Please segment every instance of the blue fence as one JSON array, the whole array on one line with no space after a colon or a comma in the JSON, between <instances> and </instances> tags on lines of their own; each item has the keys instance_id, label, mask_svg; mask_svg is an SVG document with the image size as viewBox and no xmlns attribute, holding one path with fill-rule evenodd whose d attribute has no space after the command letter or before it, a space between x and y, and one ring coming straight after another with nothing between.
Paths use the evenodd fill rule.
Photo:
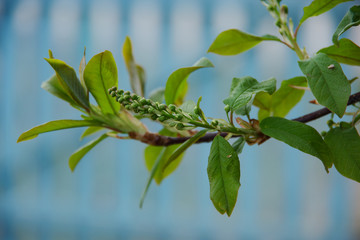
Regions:
<instances>
[{"instance_id":1,"label":"blue fence","mask_svg":"<svg viewBox=\"0 0 360 240\"><path fill-rule=\"evenodd\" d=\"M118 63L120 86L129 90L128 78L121 55L121 48L126 35L132 37L136 60L146 68L148 78L147 93L157 87L164 85L169 74L177 68L190 65L202 56L210 58L217 68L198 71L189 78L191 86L188 97L193 100L202 94L204 111L211 116L224 115L222 102L228 91L233 76L251 75L260 80L276 77L279 82L300 73L296 63L296 55L277 43L264 43L240 56L224 57L206 54L207 48L220 31L230 28L238 28L255 34L276 33L273 21L259 1L213 0L180 1L154 0L117 1L113 0L0 0L0 239L213 239L360 239L360 186L342 177L334 170L326 174L320 161L272 140L260 147L246 147L241 157L241 186L236 207L231 218L217 214L209 198L209 187L206 171L209 144L201 144L190 149L178 170L159 186L152 185L142 210L137 207L148 175L143 162L143 144L131 141L107 140L97 147L84 158L74 173L69 170L67 160L71 153L88 140L79 141L80 129L45 134L32 141L16 144L17 137L24 131L38 124L56 119L79 119L80 115L66 104L42 90L39 85L52 74L52 70L43 59L47 54L48 49L52 49L56 58L62 59L72 66L79 65L85 45L88 58L106 49L112 51ZM305 23L299 34L301 43L311 53L330 44L331 35L349 5L345 3L335 10ZM285 1L295 22L301 17L302 7L311 1ZM289 117L295 117L317 108L304 104L296 107ZM360 44L360 31L355 28L346 33ZM346 68L349 77L359 75L359 68ZM318 120L312 125L321 127L325 120ZM312 99L308 93L305 98Z\"/></svg>"}]
</instances>

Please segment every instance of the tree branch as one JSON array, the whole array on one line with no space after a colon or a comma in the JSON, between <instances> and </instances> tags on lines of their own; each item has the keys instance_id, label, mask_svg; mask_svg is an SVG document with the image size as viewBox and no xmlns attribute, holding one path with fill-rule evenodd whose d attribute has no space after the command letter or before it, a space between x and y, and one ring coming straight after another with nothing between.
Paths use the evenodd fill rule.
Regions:
<instances>
[{"instance_id":1,"label":"tree branch","mask_svg":"<svg viewBox=\"0 0 360 240\"><path fill-rule=\"evenodd\" d=\"M191 137L173 137L163 136L156 133L147 133L144 135L139 135L135 133L129 133L129 137L140 141L150 145L157 146L168 146L183 143ZM315 111L297 118L291 120L300 122L305 123L318 119L332 112L326 108L322 108L322 109ZM218 132L214 132L210 133L207 133L195 143L211 142L215 137L215 136L219 134ZM350 96L349 100L347 105L351 105L357 102L360 102L360 91ZM229 134L225 132L221 132L220 135L224 137ZM269 137L264 139L261 143L269 139ZM234 138L239 137L239 135L233 135Z\"/></svg>"}]
</instances>

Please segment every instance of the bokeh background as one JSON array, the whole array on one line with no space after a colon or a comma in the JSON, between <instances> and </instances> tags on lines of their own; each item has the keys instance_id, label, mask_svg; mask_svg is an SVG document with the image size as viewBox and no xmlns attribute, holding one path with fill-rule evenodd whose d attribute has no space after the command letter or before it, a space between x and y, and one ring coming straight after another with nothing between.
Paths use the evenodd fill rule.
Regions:
<instances>
[{"instance_id":1,"label":"bokeh background","mask_svg":"<svg viewBox=\"0 0 360 240\"><path fill-rule=\"evenodd\" d=\"M236 207L231 218L218 214L209 199L209 186L206 172L209 144L196 145L190 149L177 171L159 186L152 184L143 208L139 210L138 203L149 173L142 162L145 145L137 142L107 139L86 155L73 174L70 170L67 161L71 153L91 139L79 140L82 128L45 134L33 140L16 144L17 137L24 131L36 125L55 119L80 119L79 113L40 88L41 83L54 73L51 68L43 59L51 48L55 56L77 69L86 45L88 58L105 50L113 51L119 71L119 87L130 89L121 50L126 35L132 38L136 60L146 68L148 78L147 92L164 85L170 73L180 67L191 65L202 56L210 58L217 67L198 71L189 78L190 88L188 99L196 100L199 95L203 96L202 104L207 116L224 116L222 100L227 96L232 78L250 75L261 81L273 77L282 80L301 74L296 62L296 55L284 46L274 42L266 42L239 56L223 57L205 53L213 40L223 29L236 28L255 34L278 34L273 21L259 1L249 0L73 0L0 0L0 235L0 239L246 239L360 239L360 185L339 175L333 168L327 175L320 161L274 140L270 140L261 146L246 146L241 156L241 186ZM350 4L345 3L328 13L308 20L299 31L300 46L305 46L310 54L331 44L331 36ZM310 1L290 1L285 1L296 24L302 15L302 10ZM298 106L290 113L289 119L319 108L305 103ZM345 35L360 45L360 28L352 28ZM360 75L359 68L343 66L349 78ZM325 119L310 124L325 130ZM304 99L314 99L307 92ZM360 90L358 85L354 85L353 92ZM154 132L159 126L152 124ZM256 108L252 114L256 118Z\"/></svg>"}]
</instances>

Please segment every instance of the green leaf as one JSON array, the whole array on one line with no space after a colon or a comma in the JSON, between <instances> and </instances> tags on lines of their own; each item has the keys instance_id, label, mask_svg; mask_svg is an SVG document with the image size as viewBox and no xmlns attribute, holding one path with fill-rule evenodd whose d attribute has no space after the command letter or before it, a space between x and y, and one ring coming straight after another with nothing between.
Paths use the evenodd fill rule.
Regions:
<instances>
[{"instance_id":1,"label":"green leaf","mask_svg":"<svg viewBox=\"0 0 360 240\"><path fill-rule=\"evenodd\" d=\"M338 46L334 45L331 46L326 48L321 49L318 53L324 53L328 55L331 58L340 63L344 63L344 64L360 66L360 47L351 41L351 40L344 38L338 42Z\"/></svg>"},{"instance_id":2,"label":"green leaf","mask_svg":"<svg viewBox=\"0 0 360 240\"><path fill-rule=\"evenodd\" d=\"M349 9L349 10L339 24L333 36L332 40L335 45L337 45L339 44L338 39L340 35L350 28L354 26L356 26L360 24L360 6L354 6Z\"/></svg>"},{"instance_id":3,"label":"green leaf","mask_svg":"<svg viewBox=\"0 0 360 240\"><path fill-rule=\"evenodd\" d=\"M104 130L104 128L102 127L95 126L93 127L88 127L83 133L80 138L80 140L81 140L86 137L91 135L99 131Z\"/></svg>"},{"instance_id":4,"label":"green leaf","mask_svg":"<svg viewBox=\"0 0 360 240\"><path fill-rule=\"evenodd\" d=\"M164 153L165 155L166 148L162 147L161 150L157 156L156 160L155 160L153 165L145 188L141 198L140 201L140 208L142 208L143 204L144 201L149 188L151 183L159 169L161 169L160 166L160 162L161 164L163 157L164 159Z\"/></svg>"},{"instance_id":5,"label":"green leaf","mask_svg":"<svg viewBox=\"0 0 360 240\"><path fill-rule=\"evenodd\" d=\"M149 99L150 99L155 102L163 103L165 99L164 95L165 91L165 89L163 88L158 88L154 90L149 94Z\"/></svg>"},{"instance_id":6,"label":"green leaf","mask_svg":"<svg viewBox=\"0 0 360 240\"><path fill-rule=\"evenodd\" d=\"M238 155L232 147L224 138L219 135L217 135L214 139L211 146L207 170L210 186L210 197L216 209L222 214L226 212L229 217L233 210L236 203L239 187L240 189L240 164L239 160Z\"/></svg>"},{"instance_id":7,"label":"green leaf","mask_svg":"<svg viewBox=\"0 0 360 240\"><path fill-rule=\"evenodd\" d=\"M177 169L177 168L180 164L183 157L183 153L178 157L165 169L164 168L165 163L167 162L169 158L175 151L180 145L181 144L175 144L177 145L172 145L167 147L151 146L146 147L144 152L145 158L145 164L147 167L149 171L153 168L159 155L162 153L162 157L159 164L159 167L154 176L154 178L157 184L160 184L162 181L164 179Z\"/></svg>"},{"instance_id":8,"label":"green leaf","mask_svg":"<svg viewBox=\"0 0 360 240\"><path fill-rule=\"evenodd\" d=\"M223 55L235 55L246 51L252 48L261 42L265 40L276 41L280 41L280 39L274 36L270 35L266 35L262 37L252 35L241 31L236 29L231 29L223 32L219 34L209 48L208 51L216 54Z\"/></svg>"},{"instance_id":9,"label":"green leaf","mask_svg":"<svg viewBox=\"0 0 360 240\"><path fill-rule=\"evenodd\" d=\"M137 94L138 95L144 96L145 88L145 72L143 68L139 65L137 65L133 56L132 45L131 41L129 37L126 37L123 47L123 55L125 62L130 78L130 82L133 92Z\"/></svg>"},{"instance_id":10,"label":"green leaf","mask_svg":"<svg viewBox=\"0 0 360 240\"><path fill-rule=\"evenodd\" d=\"M224 100L224 104L229 105L231 110L235 111L247 105L255 94L261 92L267 92L271 95L276 89L276 80L273 78L259 83L256 79L251 77L247 76L240 78L234 78L232 82L230 94L228 98Z\"/></svg>"},{"instance_id":11,"label":"green leaf","mask_svg":"<svg viewBox=\"0 0 360 240\"><path fill-rule=\"evenodd\" d=\"M205 135L207 131L210 131L207 129L205 129L198 132L182 144L175 150L167 160L164 165L162 169L164 169L161 171L165 171L170 165L172 163L180 156L192 145L198 141L199 139Z\"/></svg>"},{"instance_id":12,"label":"green leaf","mask_svg":"<svg viewBox=\"0 0 360 240\"><path fill-rule=\"evenodd\" d=\"M306 7L304 7L304 13L300 21L299 25L300 25L306 20L311 17L317 16L322 14L330 10L336 6L337 5L344 2L352 1L354 0L313 0L310 5Z\"/></svg>"},{"instance_id":13,"label":"green leaf","mask_svg":"<svg viewBox=\"0 0 360 240\"><path fill-rule=\"evenodd\" d=\"M182 103L187 90L187 83L186 81L189 75L193 72L201 68L214 67L212 63L206 58L202 58L196 62L192 67L189 67L181 68L173 72L169 77L166 84L165 91L165 100L166 104L174 104L181 105Z\"/></svg>"},{"instance_id":14,"label":"green leaf","mask_svg":"<svg viewBox=\"0 0 360 240\"><path fill-rule=\"evenodd\" d=\"M84 48L84 52L83 57L81 60L79 67L79 76L81 84L83 87L86 93L87 97L89 97L89 91L87 89L84 78L84 72L86 65L86 56L85 58L86 52L86 48Z\"/></svg>"},{"instance_id":15,"label":"green leaf","mask_svg":"<svg viewBox=\"0 0 360 240\"><path fill-rule=\"evenodd\" d=\"M284 80L281 84L281 86L272 96L272 108L274 113L273 116L285 117L294 106L300 101L303 96L306 90L296 89L290 86L294 86L307 87L307 81L305 77L296 77L288 80Z\"/></svg>"},{"instance_id":16,"label":"green leaf","mask_svg":"<svg viewBox=\"0 0 360 240\"><path fill-rule=\"evenodd\" d=\"M18 142L19 142L32 139L38 136L38 134L65 129L89 126L98 126L102 123L96 122L98 121L84 120L54 120L56 121L51 121L35 127L21 134L17 141Z\"/></svg>"},{"instance_id":17,"label":"green leaf","mask_svg":"<svg viewBox=\"0 0 360 240\"><path fill-rule=\"evenodd\" d=\"M346 177L354 180L360 183L360 138L355 128L341 129L343 128L334 128L327 133L325 139L324 139L330 148L334 156L334 164L336 168L342 175Z\"/></svg>"},{"instance_id":18,"label":"green leaf","mask_svg":"<svg viewBox=\"0 0 360 240\"><path fill-rule=\"evenodd\" d=\"M73 106L77 106L78 104L73 100L71 96L69 96L67 92L65 90L60 83L55 73L54 75L47 80L42 83L41 86L42 88L55 96L69 103Z\"/></svg>"},{"instance_id":19,"label":"green leaf","mask_svg":"<svg viewBox=\"0 0 360 240\"><path fill-rule=\"evenodd\" d=\"M159 156L161 155L161 157L158 170L154 173L154 178L157 184L160 184L163 179L164 179L172 173L179 165L180 164L183 157L183 154L176 159L165 171L162 171L163 168L168 159L172 154L180 145L181 144L175 144L177 145L172 145L167 147L157 146L149 146L145 148L144 154L145 160L145 164L148 170L151 171L154 167ZM165 128L159 132L160 135L174 137L176 136L176 133L172 132Z\"/></svg>"},{"instance_id":20,"label":"green leaf","mask_svg":"<svg viewBox=\"0 0 360 240\"><path fill-rule=\"evenodd\" d=\"M328 172L328 168L331 168L333 162L333 158L331 154L330 150L328 146L324 141L318 132L312 127L300 122L293 121L278 117L269 117L260 122L260 126L261 130L264 134L274 138L287 144L301 151L316 157L320 159L323 163L327 172Z\"/></svg>"},{"instance_id":21,"label":"green leaf","mask_svg":"<svg viewBox=\"0 0 360 240\"><path fill-rule=\"evenodd\" d=\"M67 93L77 104L85 109L89 109L90 105L89 104L89 100L86 95L85 91L76 75L76 74L75 70L62 61L57 59L49 58L50 59L45 59L52 67L55 71L58 79L63 88Z\"/></svg>"},{"instance_id":22,"label":"green leaf","mask_svg":"<svg viewBox=\"0 0 360 240\"><path fill-rule=\"evenodd\" d=\"M96 139L93 140L89 142L77 150L70 156L69 161L69 166L72 172L73 171L74 171L77 165L84 156L93 148L99 143L103 140L109 136L106 134L104 134L102 135Z\"/></svg>"},{"instance_id":23,"label":"green leaf","mask_svg":"<svg viewBox=\"0 0 360 240\"><path fill-rule=\"evenodd\" d=\"M315 56L308 60L298 62L300 67L302 71L307 77L309 86L312 92L319 103L338 115L340 118L344 115L347 105L348 100L351 93L351 88L349 82L346 77L341 68L340 64L323 53L320 53L315 55Z\"/></svg>"},{"instance_id":24,"label":"green leaf","mask_svg":"<svg viewBox=\"0 0 360 240\"><path fill-rule=\"evenodd\" d=\"M260 92L258 93L257 93L255 98L253 102L253 105L259 107L260 109L264 109L270 111L272 100L272 96L269 94L265 92Z\"/></svg>"},{"instance_id":25,"label":"green leaf","mask_svg":"<svg viewBox=\"0 0 360 240\"><path fill-rule=\"evenodd\" d=\"M271 116L285 117L289 112L301 99L304 94L305 90L293 88L292 86L307 87L307 81L305 77L297 77L282 81L281 86L272 96L267 93L263 92L257 94L254 101L254 105L260 108L258 115L259 121L261 121L265 118Z\"/></svg>"},{"instance_id":26,"label":"green leaf","mask_svg":"<svg viewBox=\"0 0 360 240\"><path fill-rule=\"evenodd\" d=\"M88 89L94 97L99 106L104 114L116 114L120 108L120 104L117 103L116 100L109 95L108 90L110 88L118 85L118 76L117 69L115 61L111 52L107 51L101 53L94 56L88 63L85 68L84 74L84 78L86 85Z\"/></svg>"},{"instance_id":27,"label":"green leaf","mask_svg":"<svg viewBox=\"0 0 360 240\"><path fill-rule=\"evenodd\" d=\"M241 154L245 144L245 139L242 137L238 137L238 138L232 145L232 147L238 155Z\"/></svg>"}]
</instances>

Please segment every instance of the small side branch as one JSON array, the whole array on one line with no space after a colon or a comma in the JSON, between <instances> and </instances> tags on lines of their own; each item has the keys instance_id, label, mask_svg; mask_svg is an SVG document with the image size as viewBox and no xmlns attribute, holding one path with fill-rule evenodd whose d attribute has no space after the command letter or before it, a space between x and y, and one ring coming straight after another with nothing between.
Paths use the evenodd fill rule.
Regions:
<instances>
[{"instance_id":1,"label":"small side branch","mask_svg":"<svg viewBox=\"0 0 360 240\"><path fill-rule=\"evenodd\" d=\"M173 137L163 136L156 133L147 133L144 135L139 135L135 133L129 133L129 137L132 139L138 140L144 143L155 146L168 146L176 144L180 144L184 142L191 137ZM305 123L318 119L332 112L326 108L322 108L322 109L315 111L297 118L291 120L300 122ZM196 143L210 142L214 139L216 135L220 134L221 136L225 137L229 134L225 132L217 133L219 132L211 132L213 133L208 133L197 141ZM360 102L360 91L350 96L349 100L347 105L351 105L357 102ZM238 135L233 135L232 138L240 137ZM261 143L265 142L269 138L265 138Z\"/></svg>"}]
</instances>

